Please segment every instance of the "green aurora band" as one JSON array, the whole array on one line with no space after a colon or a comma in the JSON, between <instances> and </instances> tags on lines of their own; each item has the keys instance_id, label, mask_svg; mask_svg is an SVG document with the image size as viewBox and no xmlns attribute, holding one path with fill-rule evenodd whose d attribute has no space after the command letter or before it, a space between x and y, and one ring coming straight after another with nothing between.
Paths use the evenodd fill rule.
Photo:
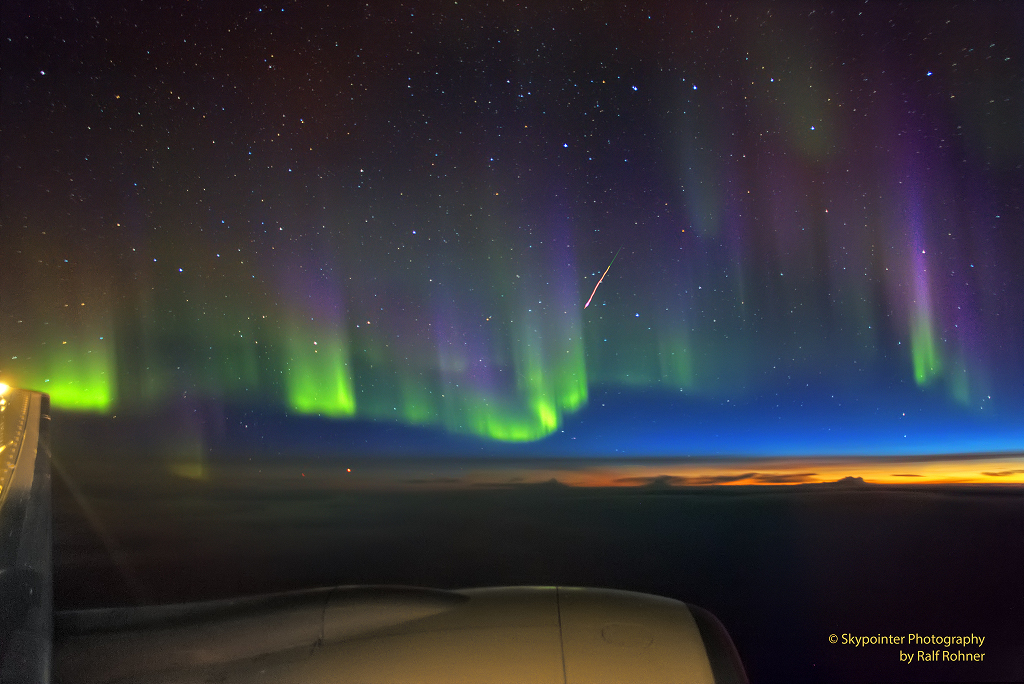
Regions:
<instances>
[{"instance_id":1,"label":"green aurora band","mask_svg":"<svg viewBox=\"0 0 1024 684\"><path fill-rule=\"evenodd\" d=\"M26 172L5 178L7 234L0 339L0 382L50 392L54 408L105 414L146 411L179 401L212 400L343 420L387 421L512 442L534 441L556 432L600 387L731 402L823 383L876 403L898 384L974 411L1020 403L1019 228L1020 119L1015 90L1017 61L986 59L979 71L920 73L923 58L878 54L878 62L852 60L830 41L808 42L804 25L768 17L737 24L735 41L712 46L719 22L680 23L678 47L636 42L622 64L607 65L603 41L571 48L583 61L531 58L545 51L524 48L493 60L516 74L480 80L445 48L423 48L437 64L422 80L397 52L395 71L352 64L372 85L337 101L353 80L332 69L317 97L282 94L307 80L293 69L265 91L260 77L237 77L246 105L213 104L191 56L160 97L99 59L90 87L124 81L103 106L88 87L68 106L35 109L46 121L15 140ZM618 247L623 249L587 311L582 305ZM938 64L955 49L933 41L920 47ZM80 143L82 154L53 143L58 129ZM32 163L39 147L49 149L48 166ZM146 62L149 44L129 61ZM232 37L231 50L252 47Z\"/></svg>"}]
</instances>

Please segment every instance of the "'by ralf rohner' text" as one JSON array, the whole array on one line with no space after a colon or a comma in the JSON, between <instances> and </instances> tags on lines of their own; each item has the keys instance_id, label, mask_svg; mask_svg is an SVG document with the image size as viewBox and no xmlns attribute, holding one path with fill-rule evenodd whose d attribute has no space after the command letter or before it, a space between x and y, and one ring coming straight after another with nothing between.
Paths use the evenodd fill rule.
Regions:
<instances>
[{"instance_id":1,"label":"'by ralf rohner' text","mask_svg":"<svg viewBox=\"0 0 1024 684\"><path fill-rule=\"evenodd\" d=\"M982 648L986 637L972 634L968 636L953 636L923 635L912 633L905 635L884 635L860 636L844 633L838 641L833 634L829 642L860 647L883 645L895 645L912 647L906 652L899 650L900 661L905 663L924 662L944 662L948 663L965 662L982 662L986 653L962 650L973 647ZM931 646L940 648L913 650L915 646ZM953 647L961 647L954 650Z\"/></svg>"}]
</instances>

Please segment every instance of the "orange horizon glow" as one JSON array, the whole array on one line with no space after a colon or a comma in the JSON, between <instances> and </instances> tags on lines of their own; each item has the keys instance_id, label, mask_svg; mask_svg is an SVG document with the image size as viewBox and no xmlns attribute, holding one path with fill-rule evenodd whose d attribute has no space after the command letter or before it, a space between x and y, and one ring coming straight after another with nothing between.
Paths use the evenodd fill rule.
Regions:
<instances>
[{"instance_id":1,"label":"orange horizon glow","mask_svg":"<svg viewBox=\"0 0 1024 684\"><path fill-rule=\"evenodd\" d=\"M719 465L704 462L691 465L677 462L663 464L651 463L636 464L618 463L606 467L596 466L581 470L555 470L529 473L529 480L534 482L554 479L566 485L585 487L625 487L649 484L661 478L664 484L680 487L718 485L787 485L837 482L845 478L862 478L866 484L900 484L923 485L946 484L1024 484L1024 455L978 459L925 461L894 458L888 461L877 461L873 459L835 458L746 459L739 461L726 461ZM487 477L493 473L479 473Z\"/></svg>"},{"instance_id":2,"label":"orange horizon glow","mask_svg":"<svg viewBox=\"0 0 1024 684\"><path fill-rule=\"evenodd\" d=\"M535 486L555 481L562 485L579 488L665 486L676 488L716 486L767 486L835 483L846 478L861 478L867 485L1024 485L1024 454L980 454L957 457L863 457L743 458L685 461L612 462L606 463L591 461L576 465L567 460L553 461L549 467L534 460L528 464L497 459L490 463L438 460L419 468L410 464L396 469L383 462L340 463L336 466L302 466L305 478L299 476L299 466L275 465L264 469L265 476L273 472L276 481L300 479L304 485L332 489L368 489L381 488L446 489Z\"/></svg>"}]
</instances>

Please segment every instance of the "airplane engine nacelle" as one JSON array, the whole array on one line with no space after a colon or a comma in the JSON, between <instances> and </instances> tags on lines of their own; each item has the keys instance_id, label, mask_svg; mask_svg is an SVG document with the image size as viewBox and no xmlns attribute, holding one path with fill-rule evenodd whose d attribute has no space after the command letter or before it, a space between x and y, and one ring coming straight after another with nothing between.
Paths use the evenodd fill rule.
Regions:
<instances>
[{"instance_id":1,"label":"airplane engine nacelle","mask_svg":"<svg viewBox=\"0 0 1024 684\"><path fill-rule=\"evenodd\" d=\"M554 587L501 587L447 591L402 587L339 587L242 599L162 607L78 611L58 614L58 633L65 634L54 665L58 678L84 682L130 681L151 684L177 682L303 682L307 683L376 682L421 684L463 682L609 683L614 682L680 683L747 682L729 635L711 614L673 599L619 590Z\"/></svg>"}]
</instances>

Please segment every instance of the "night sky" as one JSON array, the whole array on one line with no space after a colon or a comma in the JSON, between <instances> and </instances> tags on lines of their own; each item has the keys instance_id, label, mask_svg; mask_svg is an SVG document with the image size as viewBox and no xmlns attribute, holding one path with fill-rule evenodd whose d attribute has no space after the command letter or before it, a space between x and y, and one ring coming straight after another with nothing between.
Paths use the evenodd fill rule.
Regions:
<instances>
[{"instance_id":1,"label":"night sky","mask_svg":"<svg viewBox=\"0 0 1024 684\"><path fill-rule=\"evenodd\" d=\"M948 454L1024 450L1024 11L1019 3L725 3L479 2L371 3L10 2L2 8L2 227L0 271L0 381L51 393L54 409L108 416L230 416L229 434L242 434L251 418L279 442L315 422L339 453L386 432L400 448L597 456Z\"/></svg>"}]
</instances>

